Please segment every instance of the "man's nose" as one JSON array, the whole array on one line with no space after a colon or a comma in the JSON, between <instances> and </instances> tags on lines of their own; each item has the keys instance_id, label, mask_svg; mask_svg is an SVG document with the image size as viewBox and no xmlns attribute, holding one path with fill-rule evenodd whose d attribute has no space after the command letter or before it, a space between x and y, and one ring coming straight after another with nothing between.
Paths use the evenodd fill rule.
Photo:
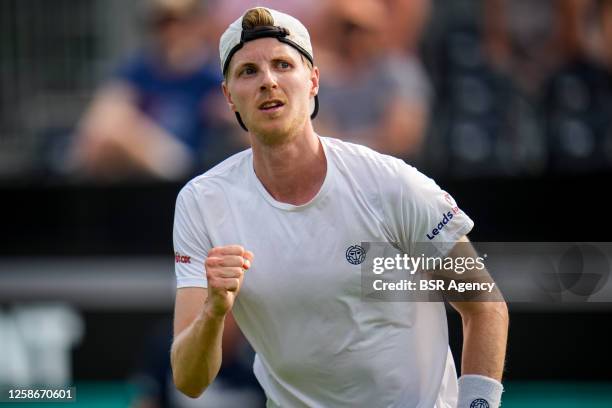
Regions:
<instances>
[{"instance_id":1,"label":"man's nose","mask_svg":"<svg viewBox=\"0 0 612 408\"><path fill-rule=\"evenodd\" d=\"M277 79L275 74L271 69L267 68L262 70L262 80L260 86L260 90L264 91L264 90L277 88L278 84L277 83Z\"/></svg>"}]
</instances>

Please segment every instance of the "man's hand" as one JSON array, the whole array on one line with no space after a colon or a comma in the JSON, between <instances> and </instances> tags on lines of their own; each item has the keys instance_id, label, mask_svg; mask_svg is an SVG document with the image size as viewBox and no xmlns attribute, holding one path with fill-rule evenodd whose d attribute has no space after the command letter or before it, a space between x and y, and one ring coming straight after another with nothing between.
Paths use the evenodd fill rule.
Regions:
<instances>
[{"instance_id":1,"label":"man's hand","mask_svg":"<svg viewBox=\"0 0 612 408\"><path fill-rule=\"evenodd\" d=\"M244 276L244 272L250 268L253 257L253 253L238 245L229 245L231 246L217 247L211 249L205 262L206 275L208 282L208 296L205 303L204 312L215 318L223 318L232 308L236 297L239 292Z\"/></svg>"}]
</instances>

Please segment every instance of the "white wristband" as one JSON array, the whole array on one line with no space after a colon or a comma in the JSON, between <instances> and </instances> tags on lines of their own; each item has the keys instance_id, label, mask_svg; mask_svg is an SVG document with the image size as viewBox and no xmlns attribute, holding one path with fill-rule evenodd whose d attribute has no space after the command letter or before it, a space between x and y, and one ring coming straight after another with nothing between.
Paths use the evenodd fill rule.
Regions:
<instances>
[{"instance_id":1,"label":"white wristband","mask_svg":"<svg viewBox=\"0 0 612 408\"><path fill-rule=\"evenodd\" d=\"M470 374L461 376L458 381L458 389L459 391L457 408L498 408L501 403L501 397L503 390L503 385L498 381L489 377L478 375L474 375Z\"/></svg>"}]
</instances>

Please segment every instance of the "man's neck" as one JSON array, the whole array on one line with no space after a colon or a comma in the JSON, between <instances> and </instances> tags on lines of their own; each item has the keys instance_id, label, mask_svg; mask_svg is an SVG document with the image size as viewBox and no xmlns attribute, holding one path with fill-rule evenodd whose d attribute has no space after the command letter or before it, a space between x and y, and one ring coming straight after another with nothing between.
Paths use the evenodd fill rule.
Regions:
<instances>
[{"instance_id":1,"label":"man's neck","mask_svg":"<svg viewBox=\"0 0 612 408\"><path fill-rule=\"evenodd\" d=\"M285 203L296 205L306 204L314 198L323 184L327 170L327 161L320 140L310 126L307 131L294 137L286 143L280 145L270 146L263 145L255 141L253 145L253 155L254 169L258 178L269 193L275 200Z\"/></svg>"}]
</instances>

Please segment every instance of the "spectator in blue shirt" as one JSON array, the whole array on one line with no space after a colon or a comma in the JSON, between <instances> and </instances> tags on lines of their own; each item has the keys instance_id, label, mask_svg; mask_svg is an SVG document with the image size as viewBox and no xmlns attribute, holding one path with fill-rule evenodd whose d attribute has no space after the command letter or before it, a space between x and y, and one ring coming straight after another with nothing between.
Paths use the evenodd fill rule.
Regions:
<instances>
[{"instance_id":1,"label":"spectator in blue shirt","mask_svg":"<svg viewBox=\"0 0 612 408\"><path fill-rule=\"evenodd\" d=\"M148 20L153 36L152 46L141 51L116 71L112 79L105 83L97 93L91 106L79 126L79 136L73 153L78 167L91 177L114 180L137 176L168 180L181 180L222 159L240 147L240 140L227 131L224 123L233 123L234 119L225 112L220 86L222 78L214 51L207 41L205 19L208 13L201 0L151 0L151 10Z\"/></svg>"}]
</instances>

